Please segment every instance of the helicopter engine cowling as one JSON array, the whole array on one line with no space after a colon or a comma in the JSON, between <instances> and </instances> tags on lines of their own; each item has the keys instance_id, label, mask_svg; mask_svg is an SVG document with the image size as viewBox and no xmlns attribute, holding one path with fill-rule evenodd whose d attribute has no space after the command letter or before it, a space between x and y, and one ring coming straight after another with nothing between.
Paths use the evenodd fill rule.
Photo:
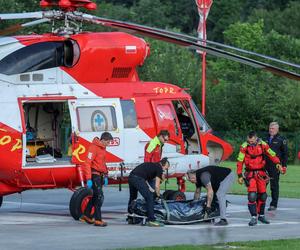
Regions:
<instances>
[{"instance_id":1,"label":"helicopter engine cowling","mask_svg":"<svg viewBox=\"0 0 300 250\"><path fill-rule=\"evenodd\" d=\"M72 67L64 67L63 69L75 79L80 82L89 83L120 82L126 81L130 82L139 80L136 67L143 65L144 61L150 52L149 45L142 39L125 33L117 32L110 33L100 33L80 34L71 36L70 39L75 40L79 46L80 50L80 58L77 64ZM90 72L87 75L86 72Z\"/></svg>"}]
</instances>

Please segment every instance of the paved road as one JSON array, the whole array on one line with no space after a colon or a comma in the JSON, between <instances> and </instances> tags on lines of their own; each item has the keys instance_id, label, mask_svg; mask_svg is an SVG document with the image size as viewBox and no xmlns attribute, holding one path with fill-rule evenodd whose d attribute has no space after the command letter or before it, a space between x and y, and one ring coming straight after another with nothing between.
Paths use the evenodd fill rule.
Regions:
<instances>
[{"instance_id":1,"label":"paved road","mask_svg":"<svg viewBox=\"0 0 300 250\"><path fill-rule=\"evenodd\" d=\"M109 249L152 246L162 246L180 244L209 244L235 241L292 238L300 238L300 214L298 210L300 206L300 200L294 199L280 199L280 207L276 213L267 213L268 218L272 221L270 225L260 225L250 228L247 224L249 219L246 196L228 196L231 203L228 208L228 213L230 225L226 227L215 227L209 223L201 223L193 225L174 225L161 228L153 228L138 226L126 225L125 216L128 193L126 189L120 193L116 188L110 187L105 190L104 218L110 225L105 228L99 228L75 221L69 216L68 203L72 193L67 190L29 191L5 197L4 202L0 210L0 250L7 250L19 249L26 250L41 249L62 250L100 249ZM191 197L192 193L187 195Z\"/></svg>"}]
</instances>

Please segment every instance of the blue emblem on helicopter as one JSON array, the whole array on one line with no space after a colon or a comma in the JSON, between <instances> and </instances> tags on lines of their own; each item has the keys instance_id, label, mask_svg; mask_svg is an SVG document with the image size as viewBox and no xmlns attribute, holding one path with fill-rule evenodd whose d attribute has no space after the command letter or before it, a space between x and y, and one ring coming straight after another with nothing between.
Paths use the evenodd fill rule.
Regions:
<instances>
[{"instance_id":1,"label":"blue emblem on helicopter","mask_svg":"<svg viewBox=\"0 0 300 250\"><path fill-rule=\"evenodd\" d=\"M107 119L105 115L102 111L98 110L97 110L93 112L91 118L91 123L92 131L103 131L107 130L108 125L107 123Z\"/></svg>"}]
</instances>

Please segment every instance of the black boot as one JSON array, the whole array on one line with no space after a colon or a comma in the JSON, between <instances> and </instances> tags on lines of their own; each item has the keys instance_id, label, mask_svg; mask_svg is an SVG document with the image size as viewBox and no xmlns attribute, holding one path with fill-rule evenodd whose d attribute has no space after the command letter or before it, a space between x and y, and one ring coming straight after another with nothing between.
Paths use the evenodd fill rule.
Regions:
<instances>
[{"instance_id":1,"label":"black boot","mask_svg":"<svg viewBox=\"0 0 300 250\"><path fill-rule=\"evenodd\" d=\"M258 219L261 223L265 224L269 224L271 223L267 220L266 219L264 215L259 215Z\"/></svg>"},{"instance_id":2,"label":"black boot","mask_svg":"<svg viewBox=\"0 0 300 250\"><path fill-rule=\"evenodd\" d=\"M253 216L252 215L250 222L247 224L250 226L255 226L257 223L257 218Z\"/></svg>"}]
</instances>

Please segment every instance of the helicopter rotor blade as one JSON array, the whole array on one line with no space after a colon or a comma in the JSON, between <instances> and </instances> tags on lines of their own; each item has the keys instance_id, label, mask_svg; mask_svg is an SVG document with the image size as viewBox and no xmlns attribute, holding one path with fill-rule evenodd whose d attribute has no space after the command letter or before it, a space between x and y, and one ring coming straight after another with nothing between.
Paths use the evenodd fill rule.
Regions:
<instances>
[{"instance_id":1,"label":"helicopter rotor blade","mask_svg":"<svg viewBox=\"0 0 300 250\"><path fill-rule=\"evenodd\" d=\"M70 13L69 18L76 20L81 20L92 23L102 25L108 27L115 28L119 30L126 30L149 37L180 45L186 47L206 52L209 54L224 58L245 64L260 69L271 72L271 73L289 78L295 80L300 81L300 74L283 69L263 62L239 55L206 45L199 43L198 38L191 37L174 32L170 32L163 30L135 24L131 23L118 21L99 17L87 14L76 14ZM300 66L296 65L298 69Z\"/></svg>"},{"instance_id":2,"label":"helicopter rotor blade","mask_svg":"<svg viewBox=\"0 0 300 250\"><path fill-rule=\"evenodd\" d=\"M184 34L160 29L156 28L150 28L151 31L151 29L153 30L162 32L165 34L173 35L181 37L187 39L189 39L195 42L199 42L204 43L223 48L228 49L246 54L251 55L265 59L282 64L300 69L300 65L293 63L285 61L269 56L264 55L259 53L257 53L243 49L228 45L208 40L205 40L195 37ZM141 25L137 25L140 26L142 29L142 27L149 28Z\"/></svg>"},{"instance_id":3,"label":"helicopter rotor blade","mask_svg":"<svg viewBox=\"0 0 300 250\"><path fill-rule=\"evenodd\" d=\"M50 20L46 18L44 18L42 19L33 21L22 24L19 24L13 25L0 31L0 36L4 36L6 35L15 33L20 30L24 28L40 24L47 22L51 21Z\"/></svg>"},{"instance_id":4,"label":"helicopter rotor blade","mask_svg":"<svg viewBox=\"0 0 300 250\"><path fill-rule=\"evenodd\" d=\"M0 21L2 20L6 20L25 19L43 19L58 20L62 20L65 18L66 14L65 12L58 10L51 10L47 11L33 12L22 13L4 14L0 14Z\"/></svg>"},{"instance_id":5,"label":"helicopter rotor blade","mask_svg":"<svg viewBox=\"0 0 300 250\"><path fill-rule=\"evenodd\" d=\"M0 14L0 20L4 20L21 19L39 19L43 18L43 12L29 12L25 13L20 13L4 14Z\"/></svg>"},{"instance_id":6,"label":"helicopter rotor blade","mask_svg":"<svg viewBox=\"0 0 300 250\"><path fill-rule=\"evenodd\" d=\"M250 51L238 48L233 46L222 44L220 43L207 40L206 42L209 44L210 44L221 47L227 49L229 49L246 54L251 55L265 59L282 64L293 67L298 68L300 69L300 65L293 63L285 61L269 56L268 56ZM202 38L197 40L203 42Z\"/></svg>"}]
</instances>

